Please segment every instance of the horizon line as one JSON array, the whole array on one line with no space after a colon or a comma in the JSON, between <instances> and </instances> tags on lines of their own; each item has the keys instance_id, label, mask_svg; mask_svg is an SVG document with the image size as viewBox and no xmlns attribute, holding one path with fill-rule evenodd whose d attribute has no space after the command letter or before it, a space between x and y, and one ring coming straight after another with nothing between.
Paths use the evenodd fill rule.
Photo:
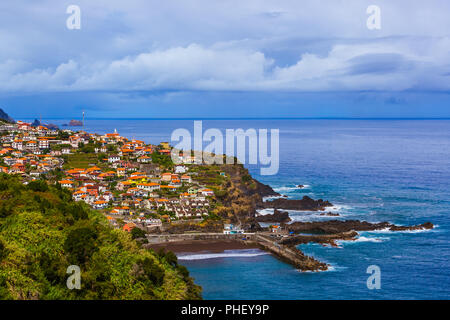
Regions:
<instances>
[{"instance_id":1,"label":"horizon line","mask_svg":"<svg viewBox=\"0 0 450 320\"><path fill-rule=\"evenodd\" d=\"M151 118L147 117L141 118L121 118L94 117L90 118L85 118L85 122L87 120L450 120L450 117L244 117L240 118L234 117L213 117L209 118L195 117L181 117L177 118L171 117L165 117ZM70 117L64 118L60 117L50 118L43 117L44 119L49 120L76 120L78 117ZM30 118L26 117L20 119L29 120L39 119L38 118L32 117Z\"/></svg>"}]
</instances>

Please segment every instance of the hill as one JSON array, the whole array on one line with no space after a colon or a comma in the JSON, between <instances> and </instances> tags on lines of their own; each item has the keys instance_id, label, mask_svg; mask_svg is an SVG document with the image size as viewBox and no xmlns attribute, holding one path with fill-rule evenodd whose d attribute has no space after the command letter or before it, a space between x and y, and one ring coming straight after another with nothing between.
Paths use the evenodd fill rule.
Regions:
<instances>
[{"instance_id":1,"label":"hill","mask_svg":"<svg viewBox=\"0 0 450 320\"><path fill-rule=\"evenodd\" d=\"M8 122L15 123L15 120L9 116L6 112L2 111L4 110L0 108L0 120L2 120Z\"/></svg>"},{"instance_id":2,"label":"hill","mask_svg":"<svg viewBox=\"0 0 450 320\"><path fill-rule=\"evenodd\" d=\"M17 177L0 174L0 299L201 299L201 288L194 284L186 268L178 264L176 256L170 252L156 252L143 249L124 231L111 228L103 215L90 209L86 205L72 201L70 193L59 186L51 186L43 181L35 181L24 186ZM69 265L78 265L81 270L81 290L69 290L65 284L69 276L66 272Z\"/></svg>"}]
</instances>

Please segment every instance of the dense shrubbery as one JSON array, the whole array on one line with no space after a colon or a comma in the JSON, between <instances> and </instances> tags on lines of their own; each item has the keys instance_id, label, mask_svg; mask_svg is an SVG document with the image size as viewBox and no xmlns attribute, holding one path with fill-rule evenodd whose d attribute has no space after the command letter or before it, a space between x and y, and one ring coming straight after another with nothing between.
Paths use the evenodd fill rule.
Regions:
<instances>
[{"instance_id":1,"label":"dense shrubbery","mask_svg":"<svg viewBox=\"0 0 450 320\"><path fill-rule=\"evenodd\" d=\"M166 168L174 167L173 166L174 164L171 158L171 156L154 152L154 153L151 154L151 158L153 163L158 164Z\"/></svg>"},{"instance_id":2,"label":"dense shrubbery","mask_svg":"<svg viewBox=\"0 0 450 320\"><path fill-rule=\"evenodd\" d=\"M146 234L147 233L143 230L139 228L133 228L131 232L131 235L133 239L144 238Z\"/></svg>"},{"instance_id":3,"label":"dense shrubbery","mask_svg":"<svg viewBox=\"0 0 450 320\"><path fill-rule=\"evenodd\" d=\"M123 231L110 228L106 220L100 213L90 210L86 205L72 201L70 193L58 185L49 187L44 181L36 181L24 186L17 178L1 174L0 179L0 299L195 299L200 297L200 288L194 284L186 269L179 265L173 253L157 253L140 248L130 235ZM73 263L81 268L81 290L69 290L66 286L67 276L66 269Z\"/></svg>"}]
</instances>

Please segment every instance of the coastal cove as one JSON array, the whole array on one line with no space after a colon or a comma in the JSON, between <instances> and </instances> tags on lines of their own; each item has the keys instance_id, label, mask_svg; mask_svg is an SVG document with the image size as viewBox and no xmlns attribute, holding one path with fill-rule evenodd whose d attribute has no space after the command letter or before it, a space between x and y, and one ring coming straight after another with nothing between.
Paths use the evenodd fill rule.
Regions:
<instances>
[{"instance_id":1,"label":"coastal cove","mask_svg":"<svg viewBox=\"0 0 450 320\"><path fill-rule=\"evenodd\" d=\"M316 244L303 244L297 245L303 252L331 265L329 271L316 273L300 273L294 268L255 248L229 247L217 244L217 248L186 248L182 251L191 252L187 259L180 254L180 262L188 268L197 283L203 287L203 296L207 299L360 299L441 299L450 297L449 251L450 170L450 121L311 120L216 120L203 122L206 126L221 128L280 128L280 173L275 176L258 176L258 166L248 168L256 179L273 187L275 191L286 195L291 199L300 199L305 195L315 199L327 199L334 205L328 211L339 213L338 217L323 216L318 212L288 210L292 223L297 222L352 219L368 221L374 223L386 221L405 226L420 224L429 221L436 225L436 229L423 231L360 231L357 241L337 241L338 248ZM110 132L116 128L122 135L152 143L169 140L172 129L188 127L193 123L187 120L88 120L85 129L90 132ZM367 275L366 270L369 265L379 265L382 273L382 290L368 290L366 286ZM298 188L297 184L304 184L305 188ZM61 120L51 120L57 124Z\"/></svg>"}]
</instances>

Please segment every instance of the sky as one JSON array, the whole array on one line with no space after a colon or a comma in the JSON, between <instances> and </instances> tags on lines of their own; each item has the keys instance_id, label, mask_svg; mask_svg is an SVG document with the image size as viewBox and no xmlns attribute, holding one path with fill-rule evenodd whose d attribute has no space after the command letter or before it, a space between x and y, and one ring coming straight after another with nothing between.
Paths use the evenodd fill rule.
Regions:
<instances>
[{"instance_id":1,"label":"sky","mask_svg":"<svg viewBox=\"0 0 450 320\"><path fill-rule=\"evenodd\" d=\"M18 0L0 2L0 107L15 118L78 118L84 110L88 118L289 118L404 118L450 118L450 2L446 0L291 0L264 1L260 0L175 0L157 1L69 0ZM66 11L71 4L80 7L80 29L68 29L66 21L72 15ZM367 8L373 4L380 8L380 29L369 29Z\"/></svg>"}]
</instances>

